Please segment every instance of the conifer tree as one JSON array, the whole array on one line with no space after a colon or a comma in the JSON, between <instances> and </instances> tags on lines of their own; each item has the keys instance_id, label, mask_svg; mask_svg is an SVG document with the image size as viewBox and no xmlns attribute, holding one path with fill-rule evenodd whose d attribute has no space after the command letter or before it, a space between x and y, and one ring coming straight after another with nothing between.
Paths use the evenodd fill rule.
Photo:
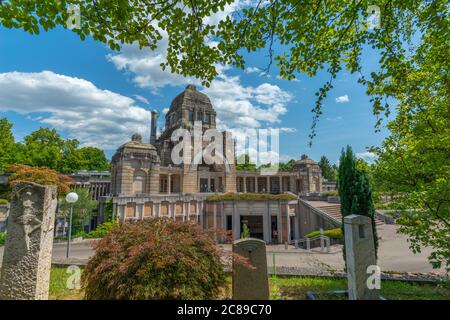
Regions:
<instances>
[{"instance_id":1,"label":"conifer tree","mask_svg":"<svg viewBox=\"0 0 450 320\"><path fill-rule=\"evenodd\" d=\"M353 214L362 215L370 217L372 221L373 234L375 251L377 255L378 241L375 222L375 210L371 190L367 173L357 168L357 160L350 146L347 146L346 150L342 150L339 166L338 189L341 203L342 225L342 230L345 242L344 217ZM344 259L345 261L345 245L343 249Z\"/></svg>"}]
</instances>

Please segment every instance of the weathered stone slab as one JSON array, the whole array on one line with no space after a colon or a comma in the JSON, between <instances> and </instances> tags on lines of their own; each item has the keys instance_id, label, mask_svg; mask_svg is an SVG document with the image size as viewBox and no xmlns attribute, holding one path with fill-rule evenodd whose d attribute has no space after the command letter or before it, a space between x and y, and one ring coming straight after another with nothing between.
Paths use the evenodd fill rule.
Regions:
<instances>
[{"instance_id":1,"label":"weathered stone slab","mask_svg":"<svg viewBox=\"0 0 450 320\"><path fill-rule=\"evenodd\" d=\"M48 295L52 253L54 221L57 202L57 191L55 186L43 186L32 183L19 183L14 186L9 218L8 216L7 238L5 246L0 278L0 299L19 300L48 299Z\"/></svg>"},{"instance_id":2,"label":"weathered stone slab","mask_svg":"<svg viewBox=\"0 0 450 320\"><path fill-rule=\"evenodd\" d=\"M250 269L236 262L233 263L233 276L232 283L233 299L238 300L265 300L269 299L269 290L266 249L266 245L264 241L251 238L238 240L233 243L233 253L248 259L249 261L256 269Z\"/></svg>"},{"instance_id":3,"label":"weathered stone slab","mask_svg":"<svg viewBox=\"0 0 450 320\"><path fill-rule=\"evenodd\" d=\"M345 239L345 244L349 297L350 300L376 300L380 299L380 293L379 289L375 289L369 288L367 281L370 274L368 274L368 266L376 266L376 258L373 235L372 225L372 221L369 217L358 215L352 215L344 217Z\"/></svg>"}]
</instances>

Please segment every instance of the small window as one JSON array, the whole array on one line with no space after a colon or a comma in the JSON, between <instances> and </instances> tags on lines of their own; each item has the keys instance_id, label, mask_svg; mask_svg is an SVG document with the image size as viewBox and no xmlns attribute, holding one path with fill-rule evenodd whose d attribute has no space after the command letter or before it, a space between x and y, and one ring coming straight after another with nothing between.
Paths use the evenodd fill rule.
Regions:
<instances>
[{"instance_id":1,"label":"small window","mask_svg":"<svg viewBox=\"0 0 450 320\"><path fill-rule=\"evenodd\" d=\"M206 124L210 124L211 122L211 117L209 113L206 113L205 116L205 122Z\"/></svg>"},{"instance_id":2,"label":"small window","mask_svg":"<svg viewBox=\"0 0 450 320\"><path fill-rule=\"evenodd\" d=\"M197 112L197 119L195 120L199 121L203 121L203 113L201 112Z\"/></svg>"},{"instance_id":3,"label":"small window","mask_svg":"<svg viewBox=\"0 0 450 320\"><path fill-rule=\"evenodd\" d=\"M194 112L193 111L189 111L189 120L190 122L194 122Z\"/></svg>"}]
</instances>

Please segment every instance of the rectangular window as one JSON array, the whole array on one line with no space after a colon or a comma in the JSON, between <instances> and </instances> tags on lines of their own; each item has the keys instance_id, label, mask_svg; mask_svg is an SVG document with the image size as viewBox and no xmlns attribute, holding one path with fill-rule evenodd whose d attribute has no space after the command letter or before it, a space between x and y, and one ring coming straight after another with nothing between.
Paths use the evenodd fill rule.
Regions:
<instances>
[{"instance_id":1,"label":"rectangular window","mask_svg":"<svg viewBox=\"0 0 450 320\"><path fill-rule=\"evenodd\" d=\"M194 122L194 112L193 111L189 111L189 122Z\"/></svg>"},{"instance_id":2,"label":"rectangular window","mask_svg":"<svg viewBox=\"0 0 450 320\"><path fill-rule=\"evenodd\" d=\"M206 124L210 124L211 120L211 117L209 113L206 113L205 116L205 122Z\"/></svg>"},{"instance_id":3,"label":"rectangular window","mask_svg":"<svg viewBox=\"0 0 450 320\"><path fill-rule=\"evenodd\" d=\"M197 119L195 120L199 121L203 121L203 113L201 112L197 112Z\"/></svg>"}]
</instances>

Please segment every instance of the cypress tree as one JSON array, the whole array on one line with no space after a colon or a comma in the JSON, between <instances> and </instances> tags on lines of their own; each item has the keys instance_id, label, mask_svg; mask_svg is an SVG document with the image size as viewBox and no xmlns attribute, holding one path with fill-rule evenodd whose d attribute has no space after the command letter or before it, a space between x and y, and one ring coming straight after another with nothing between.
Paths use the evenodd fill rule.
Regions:
<instances>
[{"instance_id":1,"label":"cypress tree","mask_svg":"<svg viewBox=\"0 0 450 320\"><path fill-rule=\"evenodd\" d=\"M378 241L375 222L375 210L371 190L367 173L361 170L358 170L356 165L357 160L350 146L347 146L346 150L343 149L341 154L339 166L338 188L341 204L342 224L341 226L345 242L344 217L353 214L362 215L370 217L372 221L373 236L376 256L377 255ZM345 260L345 244L343 248L344 262Z\"/></svg>"}]
</instances>

